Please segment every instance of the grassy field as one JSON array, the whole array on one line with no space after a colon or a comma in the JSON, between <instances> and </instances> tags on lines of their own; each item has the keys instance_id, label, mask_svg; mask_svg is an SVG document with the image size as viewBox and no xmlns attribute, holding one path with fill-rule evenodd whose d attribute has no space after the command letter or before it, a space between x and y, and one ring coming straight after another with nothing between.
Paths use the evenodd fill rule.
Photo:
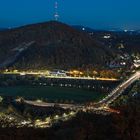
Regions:
<instances>
[{"instance_id":1,"label":"grassy field","mask_svg":"<svg viewBox=\"0 0 140 140\"><path fill-rule=\"evenodd\" d=\"M104 95L93 91L81 89L68 88L60 87L39 87L21 86L18 86L14 87L0 87L0 95L17 96L21 96L27 98L34 97L32 98L41 99L39 98L47 99L52 101L59 100L72 100L76 102L96 101L102 98L103 98Z\"/></svg>"}]
</instances>

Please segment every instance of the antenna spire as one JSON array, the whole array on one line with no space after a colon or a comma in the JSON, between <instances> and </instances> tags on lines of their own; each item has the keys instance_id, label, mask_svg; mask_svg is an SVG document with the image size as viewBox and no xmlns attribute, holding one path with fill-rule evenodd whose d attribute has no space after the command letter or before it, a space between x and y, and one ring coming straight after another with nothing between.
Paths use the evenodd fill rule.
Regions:
<instances>
[{"instance_id":1,"label":"antenna spire","mask_svg":"<svg viewBox=\"0 0 140 140\"><path fill-rule=\"evenodd\" d=\"M54 17L57 22L59 17L58 10L58 3L59 2L55 1L55 12Z\"/></svg>"}]
</instances>

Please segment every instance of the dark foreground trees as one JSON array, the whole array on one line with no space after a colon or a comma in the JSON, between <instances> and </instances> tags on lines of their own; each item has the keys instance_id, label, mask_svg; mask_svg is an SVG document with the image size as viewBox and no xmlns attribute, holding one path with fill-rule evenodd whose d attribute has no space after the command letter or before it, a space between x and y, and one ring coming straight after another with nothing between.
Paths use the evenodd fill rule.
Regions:
<instances>
[{"instance_id":1,"label":"dark foreground trees","mask_svg":"<svg viewBox=\"0 0 140 140\"><path fill-rule=\"evenodd\" d=\"M95 114L90 112L89 113L85 113L81 112L74 118L73 119L56 125L52 128L44 129L22 128L18 129L14 128L10 128L0 129L0 140L33 140L84 140L139 140L140 138L140 108L140 102L138 99L134 99L128 102L130 104L123 106L120 107L121 112L120 114L100 115Z\"/></svg>"}]
</instances>

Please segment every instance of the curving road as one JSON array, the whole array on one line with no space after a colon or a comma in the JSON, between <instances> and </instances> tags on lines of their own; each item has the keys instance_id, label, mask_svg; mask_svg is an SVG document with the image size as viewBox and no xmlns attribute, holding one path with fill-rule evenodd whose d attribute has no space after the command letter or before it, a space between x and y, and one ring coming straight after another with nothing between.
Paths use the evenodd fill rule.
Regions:
<instances>
[{"instance_id":1,"label":"curving road","mask_svg":"<svg viewBox=\"0 0 140 140\"><path fill-rule=\"evenodd\" d=\"M82 108L85 106L81 105L69 104L65 104L51 103L40 102L34 101L24 100L24 103L35 106L44 107L59 107L65 109L71 109L76 110L78 108Z\"/></svg>"}]
</instances>

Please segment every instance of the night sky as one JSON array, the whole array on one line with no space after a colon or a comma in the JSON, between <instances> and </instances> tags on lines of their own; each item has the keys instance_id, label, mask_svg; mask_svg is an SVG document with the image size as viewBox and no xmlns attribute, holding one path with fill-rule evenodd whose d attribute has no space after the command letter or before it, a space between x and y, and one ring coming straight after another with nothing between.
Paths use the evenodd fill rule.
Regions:
<instances>
[{"instance_id":1,"label":"night sky","mask_svg":"<svg viewBox=\"0 0 140 140\"><path fill-rule=\"evenodd\" d=\"M59 8L58 9L60 17L60 21L73 25L83 25L91 27L97 29L140 29L140 0L57 0L59 4ZM11 27L34 23L47 21L49 20L53 20L54 8L54 1L56 0L0 0L0 27Z\"/></svg>"}]
</instances>

